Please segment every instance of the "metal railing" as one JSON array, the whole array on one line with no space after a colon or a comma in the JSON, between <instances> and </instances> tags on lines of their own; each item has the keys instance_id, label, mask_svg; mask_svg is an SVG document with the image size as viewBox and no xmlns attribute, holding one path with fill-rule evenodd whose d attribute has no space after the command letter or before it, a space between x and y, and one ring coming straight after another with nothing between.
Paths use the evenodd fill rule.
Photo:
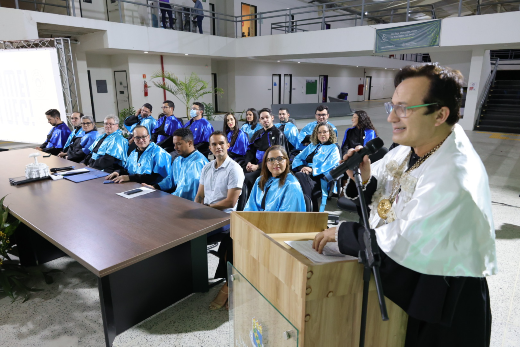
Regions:
<instances>
[{"instance_id":1,"label":"metal railing","mask_svg":"<svg viewBox=\"0 0 520 347\"><path fill-rule=\"evenodd\" d=\"M428 19L433 19L454 14L445 9L446 4L436 7L432 4L412 6L410 0L403 1L387 0L380 1L368 0L341 0L327 3L314 3L296 7L236 16L209 10L202 9L205 19L210 20L213 25L211 34L238 38L242 36L242 28L245 24L256 29L251 36L261 36L266 34L281 33L285 34L315 30L326 30L330 28L332 23L349 23L349 26L362 26L371 22L380 23L405 22ZM147 0L143 2L128 0L116 0L119 22L123 23L128 21L126 16L131 17L132 25L136 20L142 25L160 28L164 11L172 11L175 15L175 30L193 32L196 26L195 15L195 9L172 3L161 3L157 0ZM490 0L476 0L471 2L459 0L458 5L458 16L487 14L493 7L498 11L519 11L519 7L511 4L520 4L520 0L513 0L494 2ZM65 8L68 15L76 16L75 0L61 0L65 5L50 4L35 0L15 0L15 7L19 9L19 2L35 3L35 10L46 11L38 8L38 4ZM262 32L264 21L268 22L270 30ZM83 15L80 0L80 16ZM455 0L449 5L457 4ZM169 9L161 6L168 6L172 5ZM438 15L443 12L443 16Z\"/></svg>"},{"instance_id":2,"label":"metal railing","mask_svg":"<svg viewBox=\"0 0 520 347\"><path fill-rule=\"evenodd\" d=\"M502 61L507 60L520 60L520 50L492 50L490 53L490 58L492 59L496 59L498 58L502 60Z\"/></svg>"},{"instance_id":3,"label":"metal railing","mask_svg":"<svg viewBox=\"0 0 520 347\"><path fill-rule=\"evenodd\" d=\"M495 81L496 73L498 69L500 59L498 57L494 63L494 67L493 71L489 75L483 90L478 101L478 110L477 117L475 117L475 121L473 129L477 127L478 123L480 120L483 106L489 94L490 89L494 81Z\"/></svg>"}]
</instances>

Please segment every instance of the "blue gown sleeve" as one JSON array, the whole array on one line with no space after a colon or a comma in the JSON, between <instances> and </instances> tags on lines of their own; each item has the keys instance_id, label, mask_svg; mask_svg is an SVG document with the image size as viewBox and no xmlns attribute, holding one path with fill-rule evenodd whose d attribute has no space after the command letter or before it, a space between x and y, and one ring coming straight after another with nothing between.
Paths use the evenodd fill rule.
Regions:
<instances>
[{"instance_id":1,"label":"blue gown sleeve","mask_svg":"<svg viewBox=\"0 0 520 347\"><path fill-rule=\"evenodd\" d=\"M184 176L184 180L178 184L176 190L172 194L192 201L194 200L198 189L201 173L204 166L208 161L196 160L190 167L190 172L188 176L187 172Z\"/></svg>"},{"instance_id":2,"label":"blue gown sleeve","mask_svg":"<svg viewBox=\"0 0 520 347\"><path fill-rule=\"evenodd\" d=\"M239 155L245 155L248 149L249 141L247 134L240 130L239 129L239 133L233 147L229 149L232 152Z\"/></svg>"},{"instance_id":3,"label":"blue gown sleeve","mask_svg":"<svg viewBox=\"0 0 520 347\"><path fill-rule=\"evenodd\" d=\"M376 135L375 131L371 129L367 129L366 131L365 129L365 135L364 146L366 146L367 142L375 138L376 136Z\"/></svg>"},{"instance_id":4,"label":"blue gown sleeve","mask_svg":"<svg viewBox=\"0 0 520 347\"><path fill-rule=\"evenodd\" d=\"M87 155L91 152L90 148L95 141L97 137L98 133L97 131L93 131L92 133L87 134L82 137L81 143L82 151Z\"/></svg>"},{"instance_id":5,"label":"blue gown sleeve","mask_svg":"<svg viewBox=\"0 0 520 347\"><path fill-rule=\"evenodd\" d=\"M170 166L171 159L171 155L165 151L163 150L158 150L155 156L154 161L154 167L152 168L152 172L160 175L164 178L169 177L171 174L171 164Z\"/></svg>"},{"instance_id":6,"label":"blue gown sleeve","mask_svg":"<svg viewBox=\"0 0 520 347\"><path fill-rule=\"evenodd\" d=\"M302 189L300 184L296 181L287 184L286 190L282 200L280 204L279 211L282 212L306 212L306 207Z\"/></svg>"},{"instance_id":7,"label":"blue gown sleeve","mask_svg":"<svg viewBox=\"0 0 520 347\"><path fill-rule=\"evenodd\" d=\"M302 165L307 165L307 163L305 160L309 154L315 147L315 146L311 144L311 145L308 146L302 151L293 159L292 168L293 169Z\"/></svg>"}]
</instances>

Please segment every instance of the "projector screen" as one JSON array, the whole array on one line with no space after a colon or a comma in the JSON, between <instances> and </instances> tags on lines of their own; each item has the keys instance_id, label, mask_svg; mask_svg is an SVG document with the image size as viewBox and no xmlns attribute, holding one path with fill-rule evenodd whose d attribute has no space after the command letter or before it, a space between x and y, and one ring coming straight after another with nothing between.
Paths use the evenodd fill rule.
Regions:
<instances>
[{"instance_id":1,"label":"projector screen","mask_svg":"<svg viewBox=\"0 0 520 347\"><path fill-rule=\"evenodd\" d=\"M40 49L24 49L0 50L0 106L0 141L8 141L40 144L44 142L51 127L48 123L45 115L46 111L53 108L59 110L63 121L66 122L65 109L56 48L42 48Z\"/></svg>"}]
</instances>

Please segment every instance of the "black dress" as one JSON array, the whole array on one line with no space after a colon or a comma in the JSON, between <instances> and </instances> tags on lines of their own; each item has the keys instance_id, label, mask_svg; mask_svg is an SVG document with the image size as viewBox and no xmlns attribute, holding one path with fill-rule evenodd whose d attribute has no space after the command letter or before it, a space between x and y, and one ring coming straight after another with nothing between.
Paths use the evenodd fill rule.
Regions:
<instances>
[{"instance_id":1,"label":"black dress","mask_svg":"<svg viewBox=\"0 0 520 347\"><path fill-rule=\"evenodd\" d=\"M405 347L486 347L490 346L491 326L491 314L489 293L486 278L437 276L423 274L407 268L397 263L381 251L382 259L380 271L384 294L409 315L406 336ZM357 256L360 249L364 249L363 236L364 227L358 223L346 222L341 224L338 234L338 243L340 251L344 254ZM366 188L365 196L369 203L377 187L377 180L373 177ZM351 181L347 187L347 194L351 197L357 196L355 184ZM417 161L418 157L414 154L410 157L409 167ZM354 202L359 203L357 198Z\"/></svg>"}]
</instances>

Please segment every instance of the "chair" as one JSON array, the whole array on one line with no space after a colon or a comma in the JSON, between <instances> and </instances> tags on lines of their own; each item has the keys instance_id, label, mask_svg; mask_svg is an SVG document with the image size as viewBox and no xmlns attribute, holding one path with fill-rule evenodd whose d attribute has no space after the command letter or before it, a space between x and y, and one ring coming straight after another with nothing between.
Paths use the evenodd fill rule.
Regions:
<instances>
[{"instance_id":1,"label":"chair","mask_svg":"<svg viewBox=\"0 0 520 347\"><path fill-rule=\"evenodd\" d=\"M237 211L243 211L248 200L249 199L250 191L246 184L243 184L242 191L237 203Z\"/></svg>"},{"instance_id":2,"label":"chair","mask_svg":"<svg viewBox=\"0 0 520 347\"><path fill-rule=\"evenodd\" d=\"M306 206L306 212L313 212L313 207L312 200L306 195L304 195L304 198Z\"/></svg>"}]
</instances>

